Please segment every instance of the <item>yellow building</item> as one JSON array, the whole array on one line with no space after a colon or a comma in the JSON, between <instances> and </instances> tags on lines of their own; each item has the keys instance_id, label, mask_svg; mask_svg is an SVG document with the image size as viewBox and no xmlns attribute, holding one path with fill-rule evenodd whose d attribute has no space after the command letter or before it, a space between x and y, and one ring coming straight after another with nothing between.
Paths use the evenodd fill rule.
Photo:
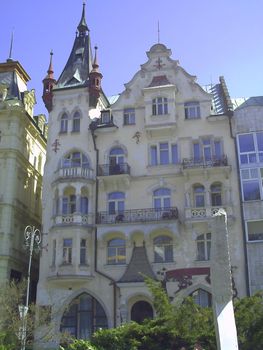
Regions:
<instances>
[{"instance_id":1,"label":"yellow building","mask_svg":"<svg viewBox=\"0 0 263 350\"><path fill-rule=\"evenodd\" d=\"M12 279L19 280L26 276L28 263L28 253L24 248L24 230L27 225L34 225L41 228L41 215L42 179L45 160L46 136L47 132L46 119L44 115L33 116L33 109L36 102L34 90L28 91L27 84L30 78L19 62L9 59L5 62L0 64L0 281ZM32 266L32 276L33 284L37 282L38 263L36 259Z\"/></svg>"}]
</instances>

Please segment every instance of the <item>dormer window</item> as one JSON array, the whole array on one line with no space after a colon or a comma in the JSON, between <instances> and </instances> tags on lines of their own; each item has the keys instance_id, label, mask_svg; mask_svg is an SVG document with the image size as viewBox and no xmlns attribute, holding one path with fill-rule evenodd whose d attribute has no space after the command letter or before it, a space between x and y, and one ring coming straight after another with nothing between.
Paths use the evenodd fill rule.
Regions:
<instances>
[{"instance_id":1,"label":"dormer window","mask_svg":"<svg viewBox=\"0 0 263 350\"><path fill-rule=\"evenodd\" d=\"M186 102L184 105L185 115L185 119L199 119L201 117L200 110L200 106L199 102Z\"/></svg>"},{"instance_id":2,"label":"dormer window","mask_svg":"<svg viewBox=\"0 0 263 350\"><path fill-rule=\"evenodd\" d=\"M168 114L168 103L167 98L163 97L157 97L159 98L154 98L152 101L152 115L164 115Z\"/></svg>"},{"instance_id":3,"label":"dormer window","mask_svg":"<svg viewBox=\"0 0 263 350\"><path fill-rule=\"evenodd\" d=\"M101 111L101 123L104 124L109 124L111 121L110 111Z\"/></svg>"}]
</instances>

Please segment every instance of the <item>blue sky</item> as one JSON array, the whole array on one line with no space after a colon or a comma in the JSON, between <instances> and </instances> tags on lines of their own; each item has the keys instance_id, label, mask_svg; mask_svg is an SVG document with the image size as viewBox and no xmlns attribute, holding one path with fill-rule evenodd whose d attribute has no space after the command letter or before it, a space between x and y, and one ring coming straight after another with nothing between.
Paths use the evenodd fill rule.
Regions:
<instances>
[{"instance_id":1,"label":"blue sky","mask_svg":"<svg viewBox=\"0 0 263 350\"><path fill-rule=\"evenodd\" d=\"M217 82L220 75L225 77L231 97L238 97L263 95L263 27L263 0L161 0L87 0L86 13L87 22L90 29L92 46L97 45L100 67L103 77L103 88L107 96L119 93L123 90L123 84L128 82L147 59L146 53L157 40L158 20L160 25L160 41L172 50L172 58L179 60L182 67L189 73L197 76L198 81L201 85ZM1 7L0 36L0 61L3 62L8 59L11 33L14 28L14 41L12 58L20 62L31 78L29 88L35 88L37 97L36 113L47 113L42 102L42 82L48 67L50 49L54 51L53 62L56 78L58 78L69 56L73 43L76 29L80 19L83 0L2 0Z\"/></svg>"}]
</instances>

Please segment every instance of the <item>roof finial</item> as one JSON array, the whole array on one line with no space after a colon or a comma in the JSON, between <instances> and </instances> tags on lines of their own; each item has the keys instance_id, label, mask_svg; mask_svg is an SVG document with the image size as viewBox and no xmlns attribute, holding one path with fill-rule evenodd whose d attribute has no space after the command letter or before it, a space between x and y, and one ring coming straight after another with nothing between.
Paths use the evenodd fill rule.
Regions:
<instances>
[{"instance_id":1,"label":"roof finial","mask_svg":"<svg viewBox=\"0 0 263 350\"><path fill-rule=\"evenodd\" d=\"M158 45L160 42L160 32L159 23L159 19L158 21Z\"/></svg>"},{"instance_id":2,"label":"roof finial","mask_svg":"<svg viewBox=\"0 0 263 350\"><path fill-rule=\"evenodd\" d=\"M12 61L12 57L13 43L14 34L14 30L13 28L11 35L10 48L9 52L9 56L7 60L8 61Z\"/></svg>"},{"instance_id":3,"label":"roof finial","mask_svg":"<svg viewBox=\"0 0 263 350\"><path fill-rule=\"evenodd\" d=\"M85 8L86 4L84 0L83 2L83 6L81 19L79 24L77 28L80 34L81 35L85 35L86 31L89 31L86 21L85 16Z\"/></svg>"},{"instance_id":4,"label":"roof finial","mask_svg":"<svg viewBox=\"0 0 263 350\"><path fill-rule=\"evenodd\" d=\"M54 79L54 77L53 73L54 73L52 61L53 57L53 50L51 50L50 53L50 61L47 73L48 73L48 78Z\"/></svg>"}]
</instances>

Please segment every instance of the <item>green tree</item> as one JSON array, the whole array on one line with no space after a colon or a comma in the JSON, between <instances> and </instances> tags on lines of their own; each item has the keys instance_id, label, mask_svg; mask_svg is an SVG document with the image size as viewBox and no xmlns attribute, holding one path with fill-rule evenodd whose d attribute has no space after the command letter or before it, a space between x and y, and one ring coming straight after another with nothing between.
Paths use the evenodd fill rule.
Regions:
<instances>
[{"instance_id":1,"label":"green tree","mask_svg":"<svg viewBox=\"0 0 263 350\"><path fill-rule=\"evenodd\" d=\"M21 341L22 321L19 314L19 305L24 305L25 301L26 287L26 280L19 283L12 281L1 285L0 292L0 350L1 348L8 350L18 349ZM27 338L26 345L30 347L33 342L35 329L44 325L46 330L43 336L47 338L52 327L50 320L50 308L41 307L37 307L34 303L30 303L26 319L26 331Z\"/></svg>"},{"instance_id":2,"label":"green tree","mask_svg":"<svg viewBox=\"0 0 263 350\"><path fill-rule=\"evenodd\" d=\"M235 303L235 316L238 336L239 346L241 350L263 350L263 292L262 292L254 295L254 296L242 298Z\"/></svg>"}]
</instances>

